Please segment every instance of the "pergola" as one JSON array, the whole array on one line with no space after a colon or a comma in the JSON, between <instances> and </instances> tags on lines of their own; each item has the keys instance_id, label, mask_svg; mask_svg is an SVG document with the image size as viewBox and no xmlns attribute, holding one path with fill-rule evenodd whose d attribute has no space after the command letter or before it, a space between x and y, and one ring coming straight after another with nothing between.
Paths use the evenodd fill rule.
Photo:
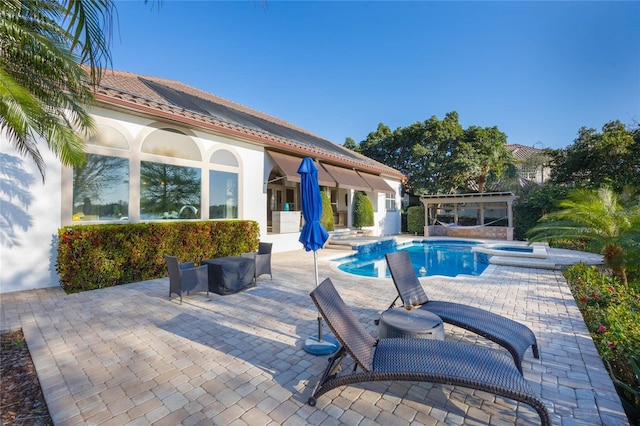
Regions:
<instances>
[{"instance_id":1,"label":"pergola","mask_svg":"<svg viewBox=\"0 0 640 426\"><path fill-rule=\"evenodd\" d=\"M513 202L518 198L512 192L495 192L489 193L447 194L426 195L420 198L425 208L425 223L424 232L425 236L444 236L480 237L513 240ZM506 208L508 224L507 228L503 227L490 226L490 224L485 225L485 205L495 206L504 203ZM438 209L441 204L453 205L453 223L447 226L429 223L430 214L429 213L431 208ZM461 204L467 206L471 204L478 204L478 226L458 226L458 211Z\"/></svg>"}]
</instances>

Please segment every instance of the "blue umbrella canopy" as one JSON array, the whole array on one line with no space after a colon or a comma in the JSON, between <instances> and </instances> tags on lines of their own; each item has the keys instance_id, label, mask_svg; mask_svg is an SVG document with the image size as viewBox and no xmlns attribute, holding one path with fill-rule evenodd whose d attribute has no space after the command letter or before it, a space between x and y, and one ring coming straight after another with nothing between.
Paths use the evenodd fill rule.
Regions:
<instances>
[{"instance_id":1,"label":"blue umbrella canopy","mask_svg":"<svg viewBox=\"0 0 640 426\"><path fill-rule=\"evenodd\" d=\"M301 184L302 212L305 222L300 235L299 240L303 245L306 251L313 251L314 255L314 264L316 287L318 284L318 275L317 250L323 247L329 236L327 232L320 222L322 211L322 199L318 182L318 170L313 160L307 157L303 159L297 171L301 177ZM318 331L317 335L308 337L303 344L304 350L315 355L326 355L337 351L339 347L339 343L334 337L328 336L323 339L322 326L322 316L318 311Z\"/></svg>"},{"instance_id":2,"label":"blue umbrella canopy","mask_svg":"<svg viewBox=\"0 0 640 426\"><path fill-rule=\"evenodd\" d=\"M318 182L318 170L312 158L306 157L302 161L297 171L301 177L301 184L302 212L305 222L300 235L299 240L303 245L306 251L315 251L323 247L329 236L327 232L320 222L322 211L322 199Z\"/></svg>"}]
</instances>

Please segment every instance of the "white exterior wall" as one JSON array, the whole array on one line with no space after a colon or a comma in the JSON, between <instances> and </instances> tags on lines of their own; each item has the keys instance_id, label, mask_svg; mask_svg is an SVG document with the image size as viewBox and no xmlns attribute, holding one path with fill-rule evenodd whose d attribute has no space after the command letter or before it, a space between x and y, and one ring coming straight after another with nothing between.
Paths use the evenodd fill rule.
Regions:
<instances>
[{"instance_id":1,"label":"white exterior wall","mask_svg":"<svg viewBox=\"0 0 640 426\"><path fill-rule=\"evenodd\" d=\"M400 205L401 199L400 195L401 191L401 187L400 183L384 179L390 187L396 190L396 210L391 210L387 211L386 206L386 194L379 192L368 192L367 194L372 202L374 209L374 226L365 228L366 229L372 231L373 235L378 236L396 235L401 233L401 224ZM349 224L351 224L352 204L351 201L349 214L350 216ZM351 190L351 200L353 200L355 191Z\"/></svg>"},{"instance_id":2,"label":"white exterior wall","mask_svg":"<svg viewBox=\"0 0 640 426\"><path fill-rule=\"evenodd\" d=\"M40 151L46 165L46 180L44 184L36 165L28 158L24 158L15 151L3 134L0 138L0 236L0 293L10 292L57 286L58 278L55 268L57 255L57 233L60 225L61 183L61 173L60 162L48 149L45 143L41 144Z\"/></svg>"}]
</instances>

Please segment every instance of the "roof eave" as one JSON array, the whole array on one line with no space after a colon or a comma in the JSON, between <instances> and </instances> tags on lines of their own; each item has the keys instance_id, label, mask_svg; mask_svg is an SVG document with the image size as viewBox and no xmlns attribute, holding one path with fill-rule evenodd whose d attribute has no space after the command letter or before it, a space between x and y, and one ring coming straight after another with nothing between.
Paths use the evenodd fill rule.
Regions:
<instances>
[{"instance_id":1,"label":"roof eave","mask_svg":"<svg viewBox=\"0 0 640 426\"><path fill-rule=\"evenodd\" d=\"M198 113L144 99L143 103L125 99L129 97L141 100L130 94L116 96L117 92L109 95L108 91L98 89L94 94L95 101L104 104L175 122L186 125L200 128L227 136L237 137L248 142L271 148L280 149L290 153L295 153L343 165L348 164L361 170L379 173L403 181L407 180L405 176L391 168L384 168L338 156L329 154L325 151L314 149L287 139L277 137L266 133L248 129L224 122L202 117Z\"/></svg>"}]
</instances>

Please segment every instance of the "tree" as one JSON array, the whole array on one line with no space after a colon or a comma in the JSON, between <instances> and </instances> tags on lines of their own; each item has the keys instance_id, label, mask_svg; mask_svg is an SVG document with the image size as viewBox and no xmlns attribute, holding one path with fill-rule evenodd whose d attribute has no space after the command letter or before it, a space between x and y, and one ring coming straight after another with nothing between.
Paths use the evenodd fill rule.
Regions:
<instances>
[{"instance_id":1,"label":"tree","mask_svg":"<svg viewBox=\"0 0 640 426\"><path fill-rule=\"evenodd\" d=\"M606 123L599 132L592 128L582 127L572 145L563 150L555 150L550 152L552 159L551 180L556 183L566 185L589 188L598 188L604 185L610 186L615 192L621 192L627 185L640 190L640 126L634 130L626 128L624 124L617 120Z\"/></svg>"},{"instance_id":2,"label":"tree","mask_svg":"<svg viewBox=\"0 0 640 426\"><path fill-rule=\"evenodd\" d=\"M357 150L358 146L353 138L349 137L346 137L343 146L348 149L355 151Z\"/></svg>"},{"instance_id":3,"label":"tree","mask_svg":"<svg viewBox=\"0 0 640 426\"><path fill-rule=\"evenodd\" d=\"M408 181L404 186L405 191L420 195L432 193L449 193L469 190L469 186L475 187L476 191L483 192L489 182L505 177L515 177L517 170L514 157L506 148L506 135L495 126L484 128L472 126L465 130L460 126L458 113L452 110L440 121L435 115L423 122L417 122L403 128L399 128L392 132L388 126L379 123L377 130L368 134L367 138L358 145L357 151L366 156L401 171L408 177Z\"/></svg>"},{"instance_id":4,"label":"tree","mask_svg":"<svg viewBox=\"0 0 640 426\"><path fill-rule=\"evenodd\" d=\"M464 130L459 121L459 115L455 110L446 114L443 119L439 121L435 115L425 121L425 141L419 146L414 147L414 154L423 158L423 167L421 179L416 182L416 186L423 189L414 191L418 194L449 193L456 192L458 188L455 174L452 174L452 154L455 147L464 134Z\"/></svg>"},{"instance_id":5,"label":"tree","mask_svg":"<svg viewBox=\"0 0 640 426\"><path fill-rule=\"evenodd\" d=\"M43 139L64 165L80 165L85 161L83 136L87 136L93 129L93 121L84 108L92 102L92 96L86 80L97 85L103 66L110 62L107 35L111 25L114 6L112 0L62 0L58 2L46 0L3 0L0 4L0 131L4 132L19 153L33 159L44 181L45 177L45 164L38 147L38 140ZM82 63L89 63L89 73L82 67Z\"/></svg>"},{"instance_id":6,"label":"tree","mask_svg":"<svg viewBox=\"0 0 640 426\"><path fill-rule=\"evenodd\" d=\"M639 264L640 242L640 204L625 206L620 199L610 188L603 187L598 190L592 190L579 188L570 191L566 199L562 200L558 205L560 209L549 214L537 225L527 233L530 242L567 240L574 241L584 241L591 250L602 254L606 264L625 286L627 285L627 266Z\"/></svg>"},{"instance_id":7,"label":"tree","mask_svg":"<svg viewBox=\"0 0 640 426\"><path fill-rule=\"evenodd\" d=\"M516 195L519 197L514 206L514 238L521 240L526 240L526 234L528 230L534 227L541 218L557 209L558 200L565 198L567 194L567 188L562 186L551 184L540 185L534 182L528 181L524 185L517 188Z\"/></svg>"},{"instance_id":8,"label":"tree","mask_svg":"<svg viewBox=\"0 0 640 426\"><path fill-rule=\"evenodd\" d=\"M366 156L394 168L393 164L396 159L392 158L393 154L389 148L392 144L393 134L390 128L383 123L379 123L375 132L370 132L364 141L360 142L358 146L358 152Z\"/></svg>"},{"instance_id":9,"label":"tree","mask_svg":"<svg viewBox=\"0 0 640 426\"><path fill-rule=\"evenodd\" d=\"M445 173L452 148L464 132L458 121L458 114L454 111L446 114L445 119L439 120L435 115L423 122L417 122L403 128L399 128L392 132L388 126L380 123L376 131L369 133L366 139L359 144L358 152L368 157L401 171L409 178L404 187L405 191L420 194L443 192L451 192L450 179L443 179Z\"/></svg>"},{"instance_id":10,"label":"tree","mask_svg":"<svg viewBox=\"0 0 640 426\"><path fill-rule=\"evenodd\" d=\"M451 162L452 166L448 169L451 180L461 187L467 186L471 183L477 188L477 192L485 192L489 178L499 179L504 175L511 177L515 176L517 170L515 166L516 162L511 153L506 147L507 136L496 127L498 126L482 128L478 126L471 126L465 130L462 140L453 149Z\"/></svg>"}]
</instances>

